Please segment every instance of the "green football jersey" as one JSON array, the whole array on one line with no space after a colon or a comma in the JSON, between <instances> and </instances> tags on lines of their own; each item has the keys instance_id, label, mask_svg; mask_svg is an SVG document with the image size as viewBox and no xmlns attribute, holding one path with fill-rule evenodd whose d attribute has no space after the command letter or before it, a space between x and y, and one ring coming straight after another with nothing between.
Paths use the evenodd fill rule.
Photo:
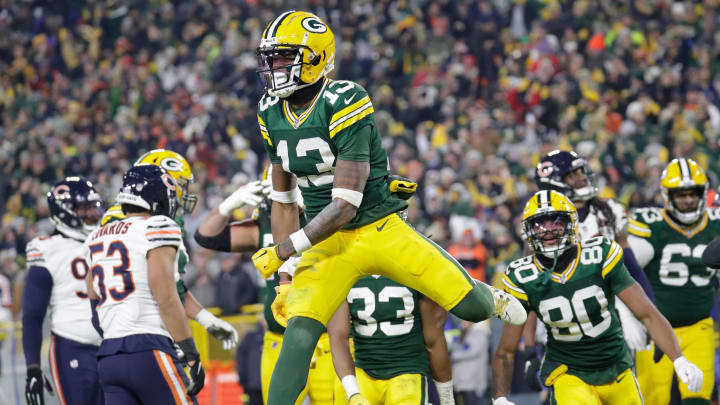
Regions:
<instances>
[{"instance_id":1,"label":"green football jersey","mask_svg":"<svg viewBox=\"0 0 720 405\"><path fill-rule=\"evenodd\" d=\"M406 201L391 193L388 187L388 161L375 120L373 107L368 94L362 87L353 82L325 79L321 89L306 110L297 116L287 101L266 94L259 100L257 117L264 145L273 164L281 164L285 171L295 174L306 206L306 216L309 221L331 202L336 159L359 162L370 162L370 172L363 194L362 202L355 216L344 228L351 229L370 223L407 206Z\"/></svg>"},{"instance_id":2,"label":"green football jersey","mask_svg":"<svg viewBox=\"0 0 720 405\"><path fill-rule=\"evenodd\" d=\"M355 364L373 378L388 379L402 374L413 373L429 374L429 362L424 342L419 301L422 296L420 293L383 276L368 276L358 280L347 296L351 319L351 334L354 343L355 357Z\"/></svg>"},{"instance_id":3,"label":"green football jersey","mask_svg":"<svg viewBox=\"0 0 720 405\"><path fill-rule=\"evenodd\" d=\"M604 237L596 237L582 242L578 247L577 256L562 272L544 270L533 255L510 263L503 278L504 289L521 301L528 311L533 310L548 329L547 350L541 366L541 379L545 382L567 368L567 374L576 375L588 384L599 385L610 381L633 364L624 340L619 319L615 310L614 296L635 282L624 265L622 248L616 243Z\"/></svg>"},{"instance_id":4,"label":"green football jersey","mask_svg":"<svg viewBox=\"0 0 720 405\"><path fill-rule=\"evenodd\" d=\"M701 261L701 257L708 243L720 233L720 209L708 209L699 223L690 228L682 228L670 218L664 209L656 208L642 208L634 210L628 229L630 234L629 242L639 263L643 266L653 289L657 307L674 327L688 326L710 316L714 300L714 286L715 270L704 266Z\"/></svg>"}]
</instances>

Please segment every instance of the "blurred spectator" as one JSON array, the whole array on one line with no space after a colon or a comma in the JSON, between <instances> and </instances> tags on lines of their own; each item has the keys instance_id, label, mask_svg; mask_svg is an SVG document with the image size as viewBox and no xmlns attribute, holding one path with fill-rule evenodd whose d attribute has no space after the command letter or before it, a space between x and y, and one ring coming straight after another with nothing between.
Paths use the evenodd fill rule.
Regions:
<instances>
[{"instance_id":1,"label":"blurred spectator","mask_svg":"<svg viewBox=\"0 0 720 405\"><path fill-rule=\"evenodd\" d=\"M475 235L471 229L466 229L458 241L450 246L448 251L467 271L471 278L485 282L486 280L486 266L488 257L488 253L485 247Z\"/></svg>"},{"instance_id":2,"label":"blurred spectator","mask_svg":"<svg viewBox=\"0 0 720 405\"><path fill-rule=\"evenodd\" d=\"M466 321L459 321L458 330L448 345L452 364L453 386L455 393L455 400L460 405L480 404L486 393L490 376L489 355L489 343L490 327L489 322L473 323Z\"/></svg>"},{"instance_id":3,"label":"blurred spectator","mask_svg":"<svg viewBox=\"0 0 720 405\"><path fill-rule=\"evenodd\" d=\"M255 282L255 278L249 272L257 273L254 268L247 269L235 260L232 254L223 254L220 261L220 273L214 282L215 288L215 306L219 307L222 311L223 315L236 314L242 312L241 308L245 305L259 303L259 289Z\"/></svg>"}]
</instances>

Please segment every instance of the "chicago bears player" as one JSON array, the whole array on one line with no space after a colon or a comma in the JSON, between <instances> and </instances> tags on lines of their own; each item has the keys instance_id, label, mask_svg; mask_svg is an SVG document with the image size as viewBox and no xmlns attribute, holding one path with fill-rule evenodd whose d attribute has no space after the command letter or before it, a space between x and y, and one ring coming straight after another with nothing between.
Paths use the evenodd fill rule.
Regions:
<instances>
[{"instance_id":1,"label":"chicago bears player","mask_svg":"<svg viewBox=\"0 0 720 405\"><path fill-rule=\"evenodd\" d=\"M291 288L288 275L284 275L273 307L276 318L283 323L292 318L286 329L283 347L272 377L268 402L272 405L293 404L305 383L314 348L327 323L359 278L375 273L387 276L418 291L461 318L478 322L494 315L512 323L525 322L526 315L521 305L509 295L472 280L460 265L442 249L417 232L396 213L408 204L389 190L386 154L382 147L369 94L355 82L330 80L327 76L334 66L335 46L333 33L321 19L309 12L287 11L271 21L263 33L258 50L260 64L259 75L266 82L267 93L259 101L257 118L264 145L272 163L272 233L277 246L260 249L253 257L255 265L264 277L270 276L291 256L302 253ZM305 201L308 224L300 229L298 217L296 182Z\"/></svg>"},{"instance_id":2,"label":"chicago bears player","mask_svg":"<svg viewBox=\"0 0 720 405\"><path fill-rule=\"evenodd\" d=\"M428 404L427 375L432 374L437 388L441 405L454 405L452 382L452 371L444 331L447 313L434 302L424 297L419 293L385 277L372 275L362 278L351 288L346 301L342 303L328 325L333 361L337 374L340 378L349 403L380 405L407 405ZM354 363L350 351L349 339L351 335L354 343Z\"/></svg>"},{"instance_id":3,"label":"chicago bears player","mask_svg":"<svg viewBox=\"0 0 720 405\"><path fill-rule=\"evenodd\" d=\"M209 249L228 252L248 252L272 245L273 241L270 225L270 217L271 201L267 198L272 187L266 171L262 181L255 181L241 187L230 195L216 208L212 210L200 225L194 236L199 245ZM319 340L313 358L306 385L295 403L300 405L307 396L312 404L333 405L335 375L332 363L329 340L327 334L323 334ZM267 402L267 398L272 372L282 347L285 328L276 321L271 310L271 305L276 295L275 289L279 284L279 276L276 272L266 282L264 308L264 317L267 324L267 330L265 334L261 362L261 377L263 402ZM228 218L234 210L246 206L256 206L251 219L231 223ZM293 273L297 260L288 260L278 271ZM301 212L299 220L301 224L305 224L304 213Z\"/></svg>"},{"instance_id":4,"label":"chicago bears player","mask_svg":"<svg viewBox=\"0 0 720 405\"><path fill-rule=\"evenodd\" d=\"M155 149L144 154L136 161L135 165L146 164L152 164L162 167L171 175L178 185L177 194L177 201L178 211L174 219L182 231L184 240L185 234L183 215L191 213L194 209L197 202L197 196L189 193L189 187L194 180L190 165L184 157L178 153L163 149ZM179 277L177 281L177 289L188 318L194 319L204 327L210 335L221 341L225 350L231 350L238 342L238 334L235 328L227 322L218 318L204 308L187 289L182 278L185 273L185 265L190 261L184 242L179 247L178 259L176 264ZM119 205L110 207L100 223L103 227L106 223L125 218Z\"/></svg>"},{"instance_id":5,"label":"chicago bears player","mask_svg":"<svg viewBox=\"0 0 720 405\"><path fill-rule=\"evenodd\" d=\"M158 166L147 164L132 167L124 176L122 187L116 198L126 218L103 226L90 234L85 243L89 272L88 279L94 294L98 296L97 312L103 340L98 351L98 370L107 404L189 404L204 385L204 372L175 286L176 266L183 237L179 226L171 219L176 213L176 185L173 178L163 169ZM173 347L173 340L184 353L183 362L189 366L190 382L187 377Z\"/></svg>"},{"instance_id":6,"label":"chicago bears player","mask_svg":"<svg viewBox=\"0 0 720 405\"><path fill-rule=\"evenodd\" d=\"M60 404L102 404L104 400L98 377L96 355L101 338L91 324L91 309L84 280L89 268L84 255L83 242L88 234L95 229L102 214L102 200L91 182L81 177L67 177L54 185L47 195L51 218L55 225L55 231L51 236L35 238L27 244L27 276L23 299L23 344L27 368L26 397L28 404L37 405L44 403L43 385L44 381L41 371L40 352L42 340L42 324L47 311L50 315L51 342L49 360L52 377Z\"/></svg>"},{"instance_id":7,"label":"chicago bears player","mask_svg":"<svg viewBox=\"0 0 720 405\"><path fill-rule=\"evenodd\" d=\"M632 359L624 342L618 317L614 309L615 300L607 298L617 295L644 324L652 337L673 362L675 372L689 391L698 392L703 384L703 372L683 356L670 325L629 274L622 261L622 248L615 242L602 236L579 242L577 228L577 211L568 198L555 191L544 190L536 193L527 203L523 212L523 231L534 254L510 263L502 280L505 290L517 297L527 310L534 310L549 331L547 349L540 371L541 381L551 388L552 403L560 405L642 404L642 398L631 370ZM492 360L493 381L495 389L493 405L513 404L506 398L512 377L515 353L523 326L505 325L498 348Z\"/></svg>"},{"instance_id":8,"label":"chicago bears player","mask_svg":"<svg viewBox=\"0 0 720 405\"><path fill-rule=\"evenodd\" d=\"M634 211L629 227L629 242L641 265L647 274L655 294L658 309L668 319L680 341L680 347L690 360L702 369L706 377L700 392L691 392L681 383L679 387L683 404L709 404L714 386L714 361L715 341L713 323L711 316L716 288L716 270L705 265L700 260L707 246L720 231L720 209L706 207L706 196L709 182L702 168L693 159L679 158L671 161L663 171L660 183L665 204L663 208L642 208ZM641 387L647 404L669 404L673 373L671 358L656 349L654 360L651 352L646 358L638 358L637 369L650 375L647 380L641 380Z\"/></svg>"}]
</instances>

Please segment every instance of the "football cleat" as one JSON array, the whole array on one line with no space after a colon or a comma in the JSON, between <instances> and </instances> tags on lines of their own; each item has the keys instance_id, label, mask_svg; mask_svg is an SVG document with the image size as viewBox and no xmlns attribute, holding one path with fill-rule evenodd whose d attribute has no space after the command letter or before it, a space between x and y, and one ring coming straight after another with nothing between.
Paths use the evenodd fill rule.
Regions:
<instances>
[{"instance_id":1,"label":"football cleat","mask_svg":"<svg viewBox=\"0 0 720 405\"><path fill-rule=\"evenodd\" d=\"M511 325L521 325L525 323L527 319L527 312L519 301L514 297L508 293L490 286L488 286L492 292L494 304L493 316Z\"/></svg>"}]
</instances>

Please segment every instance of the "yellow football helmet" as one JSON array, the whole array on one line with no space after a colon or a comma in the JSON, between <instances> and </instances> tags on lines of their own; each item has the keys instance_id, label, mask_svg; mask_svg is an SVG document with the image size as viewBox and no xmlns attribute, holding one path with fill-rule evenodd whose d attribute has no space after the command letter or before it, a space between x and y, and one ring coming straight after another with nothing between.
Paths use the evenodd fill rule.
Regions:
<instances>
[{"instance_id":1,"label":"yellow football helmet","mask_svg":"<svg viewBox=\"0 0 720 405\"><path fill-rule=\"evenodd\" d=\"M672 160L664 170L661 177L661 185L662 193L665 203L665 209L676 219L684 224L692 224L698 221L703 215L706 205L706 199L709 183L706 175L700 166L693 159L680 158ZM699 197L698 203L696 208L689 212L681 212L675 204L673 197L673 193L680 190L697 190Z\"/></svg>"},{"instance_id":2,"label":"yellow football helmet","mask_svg":"<svg viewBox=\"0 0 720 405\"><path fill-rule=\"evenodd\" d=\"M530 246L534 252L549 256L560 253L578 243L578 214L574 205L565 195L553 190L542 190L535 193L526 204L523 212L522 223L523 231ZM549 245L545 243L550 241L556 241Z\"/></svg>"},{"instance_id":3,"label":"yellow football helmet","mask_svg":"<svg viewBox=\"0 0 720 405\"><path fill-rule=\"evenodd\" d=\"M328 25L315 15L308 12L291 10L283 13L270 22L263 32L257 52L259 64L258 75L265 84L267 93L272 96L283 98L290 96L297 90L314 84L334 69L335 47L334 36ZM293 63L278 65L274 65L274 60L279 57L294 58Z\"/></svg>"},{"instance_id":4,"label":"yellow football helmet","mask_svg":"<svg viewBox=\"0 0 720 405\"><path fill-rule=\"evenodd\" d=\"M103 226L107 224L116 220L121 220L125 218L125 215L122 210L121 205L117 204L110 207L104 214L100 222L100 226Z\"/></svg>"},{"instance_id":5,"label":"yellow football helmet","mask_svg":"<svg viewBox=\"0 0 720 405\"><path fill-rule=\"evenodd\" d=\"M178 186L177 193L178 205L183 207L184 213L191 213L195 208L197 201L197 196L189 193L189 186L194 180L190 165L184 157L178 153L169 150L161 149L155 149L144 154L133 164L136 166L140 164L153 164L161 167L167 171L175 180Z\"/></svg>"}]
</instances>

